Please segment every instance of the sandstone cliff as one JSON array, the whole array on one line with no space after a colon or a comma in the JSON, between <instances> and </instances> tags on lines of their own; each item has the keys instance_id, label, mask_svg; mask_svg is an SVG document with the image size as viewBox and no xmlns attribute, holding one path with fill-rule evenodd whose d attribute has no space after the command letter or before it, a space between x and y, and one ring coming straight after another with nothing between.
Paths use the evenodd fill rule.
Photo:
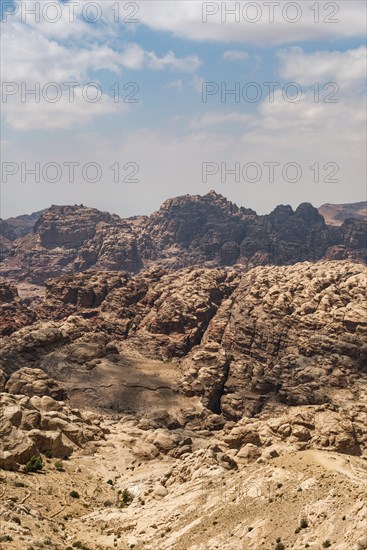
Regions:
<instances>
[{"instance_id":1,"label":"sandstone cliff","mask_svg":"<svg viewBox=\"0 0 367 550\"><path fill-rule=\"evenodd\" d=\"M1 266L4 275L18 281L25 280L34 283L43 283L47 278L93 270L124 270L134 273L154 265L175 269L193 266L213 267L239 265L247 269L260 265L288 265L303 261L317 261L321 259L348 259L354 261L367 261L366 220L347 219L340 227L328 226L316 208L307 203L301 204L295 211L289 206L279 206L268 215L260 216L250 209L240 208L212 190L205 196L183 196L166 201L159 210L148 217L139 217L123 220L116 215L81 206L53 206L41 215L30 234L11 242L5 241L3 254L7 257Z\"/></svg>"}]
</instances>

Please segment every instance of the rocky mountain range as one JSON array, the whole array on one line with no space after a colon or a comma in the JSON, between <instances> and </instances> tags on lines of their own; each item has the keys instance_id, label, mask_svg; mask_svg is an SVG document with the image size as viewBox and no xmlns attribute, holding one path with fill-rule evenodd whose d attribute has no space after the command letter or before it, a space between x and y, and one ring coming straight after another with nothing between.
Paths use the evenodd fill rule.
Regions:
<instances>
[{"instance_id":1,"label":"rocky mountain range","mask_svg":"<svg viewBox=\"0 0 367 550\"><path fill-rule=\"evenodd\" d=\"M356 219L365 220L367 216L367 201L363 201L355 203L337 204L332 204L328 203L323 205L318 209L320 213L324 217L325 221L328 225L333 225L340 226L347 219L352 218Z\"/></svg>"},{"instance_id":2,"label":"rocky mountain range","mask_svg":"<svg viewBox=\"0 0 367 550\"><path fill-rule=\"evenodd\" d=\"M212 190L205 196L192 196L188 195L167 200L158 211L147 217L142 216L128 219L82 206L53 206L39 216L31 232L6 243L2 253L6 258L2 265L2 274L17 280L27 280L38 285L50 277L93 270L124 270L134 273L154 265L175 269L191 266L214 267L240 265L246 269L266 264L287 265L303 261L316 261L322 259L347 259L366 262L367 252L366 232L367 220L348 218L338 227L327 225L318 210L308 203L301 204L295 211L289 206L278 206L269 215L259 216L252 209L240 208ZM1 233L6 240L19 234L9 230L9 222L4 222Z\"/></svg>"},{"instance_id":3,"label":"rocky mountain range","mask_svg":"<svg viewBox=\"0 0 367 550\"><path fill-rule=\"evenodd\" d=\"M294 211L288 206L279 206L267 217L234 205L213 191L205 196L186 196L166 201L157 213L123 220L117 216L81 206L54 206L39 215L31 232L12 239L0 282L0 549L6 549L163 550L291 550L333 548L337 550L362 550L367 548L366 530L367 452L367 378L366 221L350 218L338 226L327 225L316 208L304 203Z\"/></svg>"}]
</instances>

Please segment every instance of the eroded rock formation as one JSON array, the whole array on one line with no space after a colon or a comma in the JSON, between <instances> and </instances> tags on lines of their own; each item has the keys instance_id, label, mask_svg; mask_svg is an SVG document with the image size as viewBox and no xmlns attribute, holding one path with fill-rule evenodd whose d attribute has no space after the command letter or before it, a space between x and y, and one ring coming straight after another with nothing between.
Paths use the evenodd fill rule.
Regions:
<instances>
[{"instance_id":1,"label":"eroded rock formation","mask_svg":"<svg viewBox=\"0 0 367 550\"><path fill-rule=\"evenodd\" d=\"M8 231L4 233L4 253L7 257L2 266L3 274L16 280L25 280L35 283L43 283L47 278L87 271L117 271L124 270L134 273L154 265L176 269L193 266L213 267L239 265L246 269L267 264L288 265L303 261L317 261L321 259L348 259L354 261L366 261L367 254L366 233L366 221L362 219L347 219L340 227L328 226L317 209L308 203L301 204L295 211L289 206L279 206L268 215L259 216L253 210L238 207L216 192L212 191L205 195L188 195L167 200L158 211L149 216L136 217L124 220L118 216L82 206L54 206L42 213L33 228L33 232L12 242L7 240Z\"/></svg>"}]
</instances>

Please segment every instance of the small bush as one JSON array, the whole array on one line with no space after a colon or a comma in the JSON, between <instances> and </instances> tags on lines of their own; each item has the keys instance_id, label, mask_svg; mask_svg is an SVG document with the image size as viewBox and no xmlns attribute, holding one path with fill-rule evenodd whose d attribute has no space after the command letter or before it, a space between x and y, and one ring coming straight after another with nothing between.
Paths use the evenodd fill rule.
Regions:
<instances>
[{"instance_id":1,"label":"small bush","mask_svg":"<svg viewBox=\"0 0 367 550\"><path fill-rule=\"evenodd\" d=\"M73 549L74 548L77 548L83 550L89 550L89 548L80 541L77 541L72 544Z\"/></svg>"},{"instance_id":2,"label":"small bush","mask_svg":"<svg viewBox=\"0 0 367 550\"><path fill-rule=\"evenodd\" d=\"M331 541L328 539L324 541L322 545L324 547L322 548L327 548L331 547Z\"/></svg>"},{"instance_id":3,"label":"small bush","mask_svg":"<svg viewBox=\"0 0 367 550\"><path fill-rule=\"evenodd\" d=\"M33 455L23 468L25 472L29 473L30 472L35 472L43 470L44 464L42 460L41 457L34 455Z\"/></svg>"},{"instance_id":4,"label":"small bush","mask_svg":"<svg viewBox=\"0 0 367 550\"><path fill-rule=\"evenodd\" d=\"M126 507L130 505L132 502L134 498L134 496L129 490L125 488L122 492L121 497L121 505L122 507Z\"/></svg>"},{"instance_id":5,"label":"small bush","mask_svg":"<svg viewBox=\"0 0 367 550\"><path fill-rule=\"evenodd\" d=\"M13 516L12 519L13 522L19 525L21 525L21 521L19 517L17 516Z\"/></svg>"},{"instance_id":6,"label":"small bush","mask_svg":"<svg viewBox=\"0 0 367 550\"><path fill-rule=\"evenodd\" d=\"M56 461L54 464L56 470L60 471L64 471L64 469L63 462L61 461Z\"/></svg>"},{"instance_id":7,"label":"small bush","mask_svg":"<svg viewBox=\"0 0 367 550\"><path fill-rule=\"evenodd\" d=\"M13 541L13 538L9 535L1 535L0 538L0 542L9 542Z\"/></svg>"},{"instance_id":8,"label":"small bush","mask_svg":"<svg viewBox=\"0 0 367 550\"><path fill-rule=\"evenodd\" d=\"M70 497L77 499L81 497L80 496L78 492L74 490L73 490L69 493Z\"/></svg>"},{"instance_id":9,"label":"small bush","mask_svg":"<svg viewBox=\"0 0 367 550\"><path fill-rule=\"evenodd\" d=\"M275 547L275 550L285 550L285 546L282 542L278 542Z\"/></svg>"},{"instance_id":10,"label":"small bush","mask_svg":"<svg viewBox=\"0 0 367 550\"><path fill-rule=\"evenodd\" d=\"M51 451L47 450L43 453L46 458L50 459L52 458L52 454Z\"/></svg>"},{"instance_id":11,"label":"small bush","mask_svg":"<svg viewBox=\"0 0 367 550\"><path fill-rule=\"evenodd\" d=\"M18 488L23 488L27 486L22 482L18 482L18 481L14 483L14 486Z\"/></svg>"},{"instance_id":12,"label":"small bush","mask_svg":"<svg viewBox=\"0 0 367 550\"><path fill-rule=\"evenodd\" d=\"M300 522L300 528L303 529L307 528L309 525L307 518L302 518Z\"/></svg>"}]
</instances>

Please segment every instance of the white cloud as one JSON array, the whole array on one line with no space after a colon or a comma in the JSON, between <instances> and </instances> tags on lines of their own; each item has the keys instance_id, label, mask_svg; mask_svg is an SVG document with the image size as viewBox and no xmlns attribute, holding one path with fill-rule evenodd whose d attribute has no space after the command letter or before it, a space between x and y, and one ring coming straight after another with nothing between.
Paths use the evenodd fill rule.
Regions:
<instances>
[{"instance_id":1,"label":"white cloud","mask_svg":"<svg viewBox=\"0 0 367 550\"><path fill-rule=\"evenodd\" d=\"M181 93L183 90L183 83L181 79L176 79L178 80L172 81L164 85L164 89L171 89Z\"/></svg>"},{"instance_id":2,"label":"white cloud","mask_svg":"<svg viewBox=\"0 0 367 550\"><path fill-rule=\"evenodd\" d=\"M34 159L45 163L51 160L61 162L78 160L81 164L94 160L104 167L103 183L87 188L85 184L45 186L45 205L52 203L82 203L119 213L126 216L138 213L149 213L168 197L189 193L202 194L214 188L234 201L263 213L270 211L276 203L290 204L294 207L304 201L320 204L327 202L348 202L362 200L365 193L365 157L366 143L363 98L356 98L336 104L314 103L312 94L305 94L299 103L286 103L278 91L273 104L265 99L251 115L235 111L213 111L195 118L178 116L176 121L179 125L172 125L172 131L142 128L128 133L118 141L104 134L88 136L75 134L65 146L59 159L50 140L30 144L19 156L31 165ZM259 183L237 182L230 176L222 183L220 173L208 178L207 185L202 182L202 162L226 163L227 168L232 169L238 161L242 167L249 162L257 162L262 168L264 177ZM281 168L288 162L297 162L302 168L302 179L296 184L287 183L280 177L273 184L267 180L265 162L277 162L281 165L276 174L281 175ZM114 183L109 168L119 159L139 163L139 183L132 185ZM22 187L27 195L27 210L38 210L40 186L35 187L30 184ZM327 183L322 180L331 171L324 168L329 161L339 164L338 183ZM19 185L5 187L4 202L16 205ZM309 167L320 164L320 183L315 183L313 173ZM15 150L12 159L17 159ZM235 125L235 134L231 125Z\"/></svg>"},{"instance_id":3,"label":"white cloud","mask_svg":"<svg viewBox=\"0 0 367 550\"><path fill-rule=\"evenodd\" d=\"M3 83L10 83L21 90L22 86L30 91L39 85L41 91L48 83L57 83L60 87L65 83L79 83L75 88L75 100L72 104L64 87L61 99L56 103L49 103L40 93L37 101L29 95L23 100L20 91L9 97L3 105L4 120L11 126L18 129L47 128L66 128L73 124L79 124L90 121L96 116L115 112L119 109L106 90L102 90L102 96L98 104L91 104L83 100L83 86L95 80L92 75L93 71L104 70L119 76L124 69L135 70L149 69L156 71L171 70L177 72L194 73L202 63L197 56L178 57L171 51L160 57L153 51L146 50L139 45L133 42L122 45L112 42L113 46L108 44L108 34L102 44L98 39L98 34L92 39L83 40L83 32L78 40L59 41L60 36L65 35L57 25L41 23L25 24L21 22L19 16L1 24L3 50L1 58L1 68ZM80 21L76 17L75 24L63 20L62 24L78 31ZM55 29L56 37L52 35L52 29ZM125 109L119 108L120 112Z\"/></svg>"},{"instance_id":4,"label":"white cloud","mask_svg":"<svg viewBox=\"0 0 367 550\"><path fill-rule=\"evenodd\" d=\"M280 62L280 70L281 76L285 79L293 80L301 84L307 83L333 81L344 84L355 85L357 81L364 82L366 75L367 49L364 45L355 49L350 49L346 51L318 51L310 53L305 53L303 49L298 47L294 47L287 51L281 51L278 55Z\"/></svg>"},{"instance_id":5,"label":"white cloud","mask_svg":"<svg viewBox=\"0 0 367 550\"><path fill-rule=\"evenodd\" d=\"M238 50L226 50L223 54L223 59L225 59L235 61L247 61L249 57L249 55L247 52Z\"/></svg>"},{"instance_id":6,"label":"white cloud","mask_svg":"<svg viewBox=\"0 0 367 550\"><path fill-rule=\"evenodd\" d=\"M182 72L194 73L203 64L197 56L189 56L181 58L177 58L173 52L169 51L164 57L159 57L153 52L146 52L147 63L146 63L147 67L152 69L157 70L169 69Z\"/></svg>"},{"instance_id":7,"label":"white cloud","mask_svg":"<svg viewBox=\"0 0 367 550\"><path fill-rule=\"evenodd\" d=\"M127 104L121 103L115 103L113 99L104 93L98 102L92 103L86 101L81 88L75 88L74 102L71 103L67 94L63 94L58 102L54 103L45 101L40 102L28 101L23 103L18 100L12 101L6 104L5 117L6 122L15 129L25 130L30 129L65 129L74 126L81 126L91 121L95 117L126 111L128 110Z\"/></svg>"},{"instance_id":8,"label":"white cloud","mask_svg":"<svg viewBox=\"0 0 367 550\"><path fill-rule=\"evenodd\" d=\"M161 0L139 1L139 19L145 25L157 30L171 31L177 36L197 41L208 41L243 43L254 43L262 46L267 45L287 44L307 40L324 40L336 38L361 37L365 36L366 4L358 0L349 0L343 3L317 2L320 8L319 22L316 21L314 0L302 0L302 2L290 3L286 0L279 0L280 5L274 7L274 23L270 17L270 7L261 2L250 3L245 0L234 2L203 2L199 0L179 0L171 1ZM297 4L300 14L299 22L289 22L297 15L293 7L287 8L287 4ZM233 15L225 14L225 10L233 9L238 5L238 23ZM203 13L206 9L214 11L213 15L207 15L207 22L203 22ZM257 14L251 7L246 11L248 4L258 4ZM333 13L335 5L338 9L338 13ZM258 18L258 22L249 22L254 20Z\"/></svg>"},{"instance_id":9,"label":"white cloud","mask_svg":"<svg viewBox=\"0 0 367 550\"><path fill-rule=\"evenodd\" d=\"M205 82L204 78L203 77L195 74L191 81L191 84L194 90L199 93L202 94L203 83Z\"/></svg>"},{"instance_id":10,"label":"white cloud","mask_svg":"<svg viewBox=\"0 0 367 550\"><path fill-rule=\"evenodd\" d=\"M210 112L202 114L196 117L190 117L188 124L188 128L193 129L201 129L224 124L229 123L250 124L254 124L254 117L245 113L235 112Z\"/></svg>"},{"instance_id":11,"label":"white cloud","mask_svg":"<svg viewBox=\"0 0 367 550\"><path fill-rule=\"evenodd\" d=\"M191 73L195 72L202 64L201 60L196 56L177 57L172 51L170 51L162 57L157 56L154 51L146 51L139 45L135 43L129 43L118 57L122 65L130 69L139 70L139 69L148 68L152 70L162 70L169 69L174 71Z\"/></svg>"},{"instance_id":12,"label":"white cloud","mask_svg":"<svg viewBox=\"0 0 367 550\"><path fill-rule=\"evenodd\" d=\"M143 49L139 45L134 43L129 43L124 49L120 56L120 61L122 65L129 69L138 70L143 68L145 61L145 53Z\"/></svg>"}]
</instances>

